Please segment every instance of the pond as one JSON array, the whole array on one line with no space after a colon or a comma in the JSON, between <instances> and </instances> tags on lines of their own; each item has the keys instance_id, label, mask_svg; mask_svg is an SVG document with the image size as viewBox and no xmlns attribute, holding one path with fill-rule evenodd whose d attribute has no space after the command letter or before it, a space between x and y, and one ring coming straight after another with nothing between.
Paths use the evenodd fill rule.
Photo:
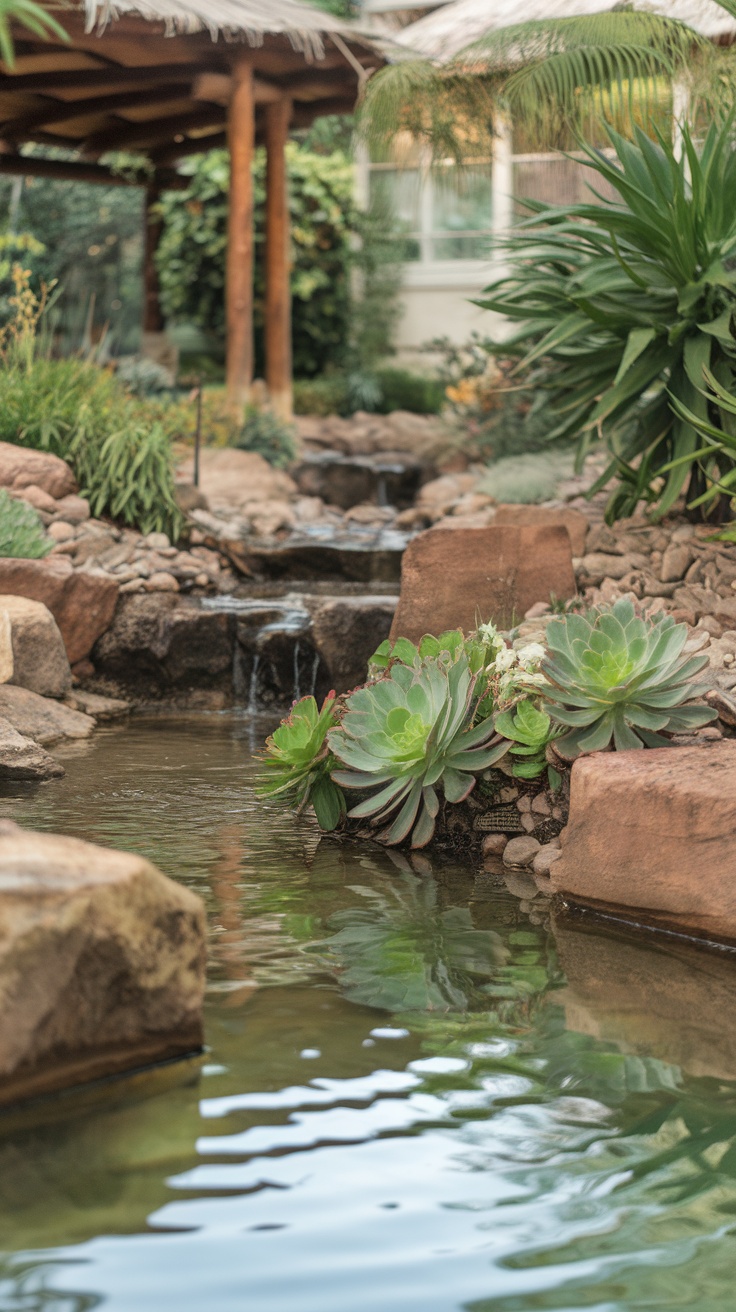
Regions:
<instances>
[{"instance_id":1,"label":"pond","mask_svg":"<svg viewBox=\"0 0 736 1312\"><path fill-rule=\"evenodd\" d=\"M212 962L206 1021L209 1047L200 1083L176 1084L154 1097L91 1104L68 1099L51 1115L20 1123L0 1118L0 1310L8 1312L407 1312L527 1312L533 1310L732 1309L736 1235L736 961L682 943L612 935L583 920L560 920L501 875L420 857L413 868L404 858L320 838L311 824L255 800L253 750L264 730L242 717L140 719L63 751L66 779L37 790L14 787L0 799L0 812L39 828L57 830L143 853L205 897L211 920Z\"/></svg>"}]
</instances>

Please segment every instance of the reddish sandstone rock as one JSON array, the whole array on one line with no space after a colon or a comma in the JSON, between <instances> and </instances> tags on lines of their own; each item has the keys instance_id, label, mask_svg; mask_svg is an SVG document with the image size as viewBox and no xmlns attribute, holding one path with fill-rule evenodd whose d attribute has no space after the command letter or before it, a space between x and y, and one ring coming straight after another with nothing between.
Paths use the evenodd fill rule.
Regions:
<instances>
[{"instance_id":1,"label":"reddish sandstone rock","mask_svg":"<svg viewBox=\"0 0 736 1312\"><path fill-rule=\"evenodd\" d=\"M499 504L496 509L493 523L498 526L513 525L517 526L536 525L547 527L561 526L567 529L571 540L573 557L580 557L584 556L586 540L590 526L588 518L580 511L566 507L549 507L532 505Z\"/></svg>"},{"instance_id":2,"label":"reddish sandstone rock","mask_svg":"<svg viewBox=\"0 0 736 1312\"><path fill-rule=\"evenodd\" d=\"M577 760L572 771L570 813L562 847L562 858L549 869L552 890L576 902L604 909L615 908L634 919L642 919L719 940L736 940L736 741L726 740L711 745L597 754Z\"/></svg>"},{"instance_id":3,"label":"reddish sandstone rock","mask_svg":"<svg viewBox=\"0 0 736 1312\"><path fill-rule=\"evenodd\" d=\"M18 492L26 488L39 489L49 497L58 499L77 493L77 484L70 467L59 457L12 444L0 442L0 486Z\"/></svg>"},{"instance_id":4,"label":"reddish sandstone rock","mask_svg":"<svg viewBox=\"0 0 736 1312\"><path fill-rule=\"evenodd\" d=\"M72 838L29 833L8 822L0 822L0 1106L196 1051L202 1045L202 1006L206 952L204 909L199 897L168 879L142 857L106 850Z\"/></svg>"},{"instance_id":5,"label":"reddish sandstone rock","mask_svg":"<svg viewBox=\"0 0 736 1312\"><path fill-rule=\"evenodd\" d=\"M68 557L54 556L44 560L32 560L0 558L0 593L26 597L44 604L51 612L61 632L70 664L74 665L88 656L95 642L110 626L115 610L119 588L114 578L73 569Z\"/></svg>"},{"instance_id":6,"label":"reddish sandstone rock","mask_svg":"<svg viewBox=\"0 0 736 1312\"><path fill-rule=\"evenodd\" d=\"M391 633L393 639L403 636L415 642L428 631L436 634L459 626L468 632L480 621L492 620L502 629L519 622L535 602L548 602L552 593L559 599L570 599L576 592L570 540L567 530L560 526L493 527L480 529L428 530L408 545L403 557L401 594Z\"/></svg>"}]
</instances>

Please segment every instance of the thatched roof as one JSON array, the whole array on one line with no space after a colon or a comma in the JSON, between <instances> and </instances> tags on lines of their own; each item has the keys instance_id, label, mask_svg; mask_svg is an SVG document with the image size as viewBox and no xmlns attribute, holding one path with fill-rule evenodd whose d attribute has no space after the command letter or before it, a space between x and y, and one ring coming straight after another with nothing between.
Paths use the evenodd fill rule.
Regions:
<instances>
[{"instance_id":1,"label":"thatched roof","mask_svg":"<svg viewBox=\"0 0 736 1312\"><path fill-rule=\"evenodd\" d=\"M545 20L604 13L615 8L615 0L526 0L522 6L518 0L453 0L449 4L406 27L398 35L398 40L412 51L427 57L439 59L451 58L460 50L489 32L524 21ZM664 17L685 22L700 34L714 40L736 37L736 21L712 0L633 0L632 8L660 14Z\"/></svg>"},{"instance_id":2,"label":"thatched roof","mask_svg":"<svg viewBox=\"0 0 736 1312\"><path fill-rule=\"evenodd\" d=\"M260 134L265 105L287 94L293 101L292 125L305 127L322 114L348 112L354 107L363 77L386 61L376 38L301 0L75 0L56 11L70 41L43 40L19 25L15 31L17 60L13 70L0 68L0 144L5 143L0 172L11 170L7 151L28 141L73 149L90 161L114 149L147 153L156 166L164 168L190 152L224 144L232 82L233 60L244 45L250 49L255 81L256 129Z\"/></svg>"}]
</instances>

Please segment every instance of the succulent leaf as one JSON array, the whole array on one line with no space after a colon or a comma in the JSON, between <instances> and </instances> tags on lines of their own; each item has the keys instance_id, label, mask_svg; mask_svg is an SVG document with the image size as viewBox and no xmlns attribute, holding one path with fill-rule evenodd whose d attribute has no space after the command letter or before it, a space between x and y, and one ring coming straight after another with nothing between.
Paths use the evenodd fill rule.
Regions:
<instances>
[{"instance_id":1,"label":"succulent leaf","mask_svg":"<svg viewBox=\"0 0 736 1312\"><path fill-rule=\"evenodd\" d=\"M687 627L662 614L646 618L637 616L629 599L621 599L610 608L594 608L583 614L570 614L554 620L547 627L548 658L541 667L547 682L541 692L555 720L570 729L555 745L568 760L583 752L603 750L613 743L618 751L668 744L665 734L700 727L716 717L712 708L690 704L705 691L704 684L691 681L706 663L706 656L686 654ZM499 732L506 731L497 717Z\"/></svg>"}]
</instances>

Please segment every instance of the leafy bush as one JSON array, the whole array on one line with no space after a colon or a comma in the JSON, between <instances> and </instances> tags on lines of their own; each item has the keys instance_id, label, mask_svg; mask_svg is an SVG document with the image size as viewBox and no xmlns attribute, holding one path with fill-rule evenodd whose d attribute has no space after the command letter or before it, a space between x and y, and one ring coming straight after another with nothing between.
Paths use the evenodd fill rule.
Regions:
<instances>
[{"instance_id":1,"label":"leafy bush","mask_svg":"<svg viewBox=\"0 0 736 1312\"><path fill-rule=\"evenodd\" d=\"M311 803L321 827L328 831L336 828L345 812L343 795L330 778L330 769L334 763L326 743L328 731L336 724L334 694L330 694L319 711L314 697L309 696L296 703L289 716L267 740L266 753L263 759L264 770L258 790L262 797L283 796L294 802L300 811Z\"/></svg>"},{"instance_id":2,"label":"leafy bush","mask_svg":"<svg viewBox=\"0 0 736 1312\"><path fill-rule=\"evenodd\" d=\"M291 425L285 423L268 408L249 406L246 410L244 422L233 444L238 449L254 452L265 458L269 463L278 468L284 468L294 460L296 455L295 428Z\"/></svg>"},{"instance_id":3,"label":"leafy bush","mask_svg":"<svg viewBox=\"0 0 736 1312\"><path fill-rule=\"evenodd\" d=\"M569 477L572 473L574 461L572 453L564 451L532 454L528 453L516 456L508 456L487 466L487 470L477 489L492 496L499 502L525 504L536 503L552 499L555 495L560 480Z\"/></svg>"},{"instance_id":4,"label":"leafy bush","mask_svg":"<svg viewBox=\"0 0 736 1312\"><path fill-rule=\"evenodd\" d=\"M13 498L5 489L0 489L0 557L27 559L39 559L45 557L52 549L53 543L46 535L40 518L34 509L24 501Z\"/></svg>"},{"instance_id":5,"label":"leafy bush","mask_svg":"<svg viewBox=\"0 0 736 1312\"><path fill-rule=\"evenodd\" d=\"M341 373L328 373L312 379L295 379L293 389L294 414L321 417L335 415L345 416L349 413L347 377Z\"/></svg>"},{"instance_id":6,"label":"leafy bush","mask_svg":"<svg viewBox=\"0 0 736 1312\"><path fill-rule=\"evenodd\" d=\"M716 712L705 706L688 704L708 688L691 681L707 662L707 655L683 655L688 629L663 612L647 620L637 616L631 602L623 598L610 609L594 608L583 614L570 614L550 622L547 628L548 657L541 668L549 686L542 690L553 718L570 729L556 744L556 750L570 760L582 752L602 751L612 743L617 750L668 745L663 733L687 732L714 720Z\"/></svg>"},{"instance_id":7,"label":"leafy bush","mask_svg":"<svg viewBox=\"0 0 736 1312\"><path fill-rule=\"evenodd\" d=\"M620 202L554 207L530 202L533 214L505 240L505 255L512 269L488 288L482 304L518 324L516 335L497 346L499 355L516 354L524 383L538 389L534 412L555 418L547 440L578 438L580 460L600 431L612 449L612 460L596 488L616 477L618 483L608 506L609 519L629 515L642 497L663 516L680 496L701 443L690 414L703 422L713 418L702 390L706 367L731 391L736 391L736 340L732 331L736 306L736 155L732 149L733 123L714 123L697 149L688 131L683 129L681 158L666 135L655 142L637 128L634 143L609 130L617 162L587 146L582 165L619 194ZM722 476L736 467L733 458L724 451L715 461ZM701 471L696 467L691 494L701 494Z\"/></svg>"},{"instance_id":8,"label":"leafy bush","mask_svg":"<svg viewBox=\"0 0 736 1312\"><path fill-rule=\"evenodd\" d=\"M54 453L70 463L95 515L105 513L146 531L164 531L176 539L184 523L175 498L171 443L162 425L153 421L145 406L130 396L112 373L80 359L50 360L40 352L38 332L46 301L35 296L23 271L15 270L16 294L11 300L13 315L0 337L0 440Z\"/></svg>"},{"instance_id":9,"label":"leafy bush","mask_svg":"<svg viewBox=\"0 0 736 1312\"><path fill-rule=\"evenodd\" d=\"M144 357L126 357L117 364L117 376L131 394L139 397L159 395L172 391L172 380L170 371L155 361Z\"/></svg>"},{"instance_id":10,"label":"leafy bush","mask_svg":"<svg viewBox=\"0 0 736 1312\"><path fill-rule=\"evenodd\" d=\"M415 668L396 662L385 678L353 693L347 700L341 725L327 736L331 751L348 768L333 770L333 779L339 786L370 791L371 796L348 811L351 818L369 818L373 824L386 823L388 827L379 835L382 841L395 845L411 835L413 848L422 847L431 841L440 804L437 788L441 788L447 803L463 802L475 786L477 774L497 761L509 747L495 732L492 717L474 726L476 678L464 653L453 661L445 655L426 657Z\"/></svg>"}]
</instances>

